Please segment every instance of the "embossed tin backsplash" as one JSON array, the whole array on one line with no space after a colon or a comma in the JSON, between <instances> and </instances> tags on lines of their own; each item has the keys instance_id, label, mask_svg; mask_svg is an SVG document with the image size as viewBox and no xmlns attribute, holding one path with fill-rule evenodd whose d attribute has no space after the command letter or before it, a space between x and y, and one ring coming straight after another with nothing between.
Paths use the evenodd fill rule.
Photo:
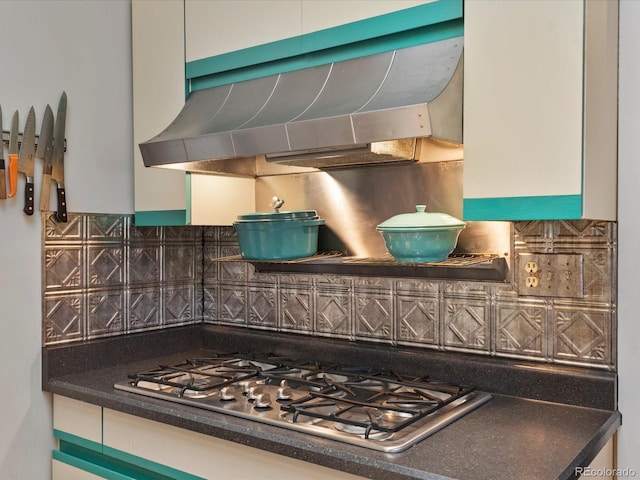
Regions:
<instances>
[{"instance_id":1,"label":"embossed tin backsplash","mask_svg":"<svg viewBox=\"0 0 640 480\"><path fill-rule=\"evenodd\" d=\"M587 221L553 221L515 222L514 256L524 253L580 253L584 260L584 298L542 297L519 294L514 283L330 275L258 273L251 264L240 262L217 262L210 259L239 254L237 239L231 227L135 227L131 216L70 214L69 224L58 224L46 213L43 218L43 341L45 345L77 341L201 322L397 345L526 359L540 362L569 364L616 370L616 223Z\"/></svg>"}]
</instances>

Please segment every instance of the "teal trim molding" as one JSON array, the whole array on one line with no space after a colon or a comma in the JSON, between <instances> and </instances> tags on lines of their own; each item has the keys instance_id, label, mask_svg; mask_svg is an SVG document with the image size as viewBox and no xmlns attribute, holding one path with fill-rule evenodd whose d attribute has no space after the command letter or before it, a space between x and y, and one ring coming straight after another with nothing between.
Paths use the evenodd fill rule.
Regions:
<instances>
[{"instance_id":1,"label":"teal trim molding","mask_svg":"<svg viewBox=\"0 0 640 480\"><path fill-rule=\"evenodd\" d=\"M194 475L133 455L105 446L99 445L100 449L95 448L96 443L64 432L54 431L55 435L59 440L59 450L53 450L52 457L59 461L110 480L206 480L202 477Z\"/></svg>"},{"instance_id":2,"label":"teal trim molding","mask_svg":"<svg viewBox=\"0 0 640 480\"><path fill-rule=\"evenodd\" d=\"M217 86L330 63L446 39L463 36L463 0L438 0L438 1L327 29L190 62L186 63L186 77L190 84L190 92Z\"/></svg>"},{"instance_id":3,"label":"teal trim molding","mask_svg":"<svg viewBox=\"0 0 640 480\"><path fill-rule=\"evenodd\" d=\"M102 444L97 442L92 441L76 435L72 434L56 429L54 429L54 437L58 439L62 442L70 444L74 444L86 450L91 450L97 452L102 452Z\"/></svg>"},{"instance_id":4,"label":"teal trim molding","mask_svg":"<svg viewBox=\"0 0 640 480\"><path fill-rule=\"evenodd\" d=\"M127 465L133 465L142 470L152 473L158 477L151 477L151 478L181 480L206 480L205 478L187 473L137 456L107 446L103 446L104 455L111 459L115 462L119 461Z\"/></svg>"},{"instance_id":5,"label":"teal trim molding","mask_svg":"<svg viewBox=\"0 0 640 480\"><path fill-rule=\"evenodd\" d=\"M186 210L164 210L160 211L135 211L135 226L141 227L142 226L182 226L187 225L187 214Z\"/></svg>"},{"instance_id":6,"label":"teal trim molding","mask_svg":"<svg viewBox=\"0 0 640 480\"><path fill-rule=\"evenodd\" d=\"M497 198L464 198L463 203L463 219L467 221L497 220L502 221L537 220L561 220L580 219L582 215L582 195L560 195L558 196L540 196Z\"/></svg>"},{"instance_id":7,"label":"teal trim molding","mask_svg":"<svg viewBox=\"0 0 640 480\"><path fill-rule=\"evenodd\" d=\"M112 470L100 464L93 463L90 461L59 451L55 450L51 453L53 459L78 469L108 480L135 480L140 477L134 477L121 472Z\"/></svg>"},{"instance_id":8,"label":"teal trim molding","mask_svg":"<svg viewBox=\"0 0 640 480\"><path fill-rule=\"evenodd\" d=\"M192 211L193 207L192 202L192 183L191 172L186 172L185 178L186 192L186 205L185 220L187 225L190 225L192 222Z\"/></svg>"}]
</instances>

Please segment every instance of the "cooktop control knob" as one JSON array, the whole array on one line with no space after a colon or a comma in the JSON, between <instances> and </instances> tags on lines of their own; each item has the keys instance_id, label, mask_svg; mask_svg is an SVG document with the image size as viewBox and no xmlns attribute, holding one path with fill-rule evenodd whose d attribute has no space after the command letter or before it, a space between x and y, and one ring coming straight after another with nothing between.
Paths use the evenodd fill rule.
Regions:
<instances>
[{"instance_id":1,"label":"cooktop control knob","mask_svg":"<svg viewBox=\"0 0 640 480\"><path fill-rule=\"evenodd\" d=\"M219 396L221 401L230 401L235 400L235 396L232 390L228 387L224 387L220 389Z\"/></svg>"},{"instance_id":2,"label":"cooktop control knob","mask_svg":"<svg viewBox=\"0 0 640 480\"><path fill-rule=\"evenodd\" d=\"M290 388L288 387L287 382L285 379L280 382L280 386L277 390L277 400L282 401L286 400L290 400L292 397L292 392Z\"/></svg>"},{"instance_id":3,"label":"cooktop control knob","mask_svg":"<svg viewBox=\"0 0 640 480\"><path fill-rule=\"evenodd\" d=\"M257 409L267 409L271 407L271 399L269 394L267 393L260 393L255 396L254 403L254 408Z\"/></svg>"},{"instance_id":4,"label":"cooktop control knob","mask_svg":"<svg viewBox=\"0 0 640 480\"><path fill-rule=\"evenodd\" d=\"M249 386L247 390L247 399L250 401L255 401L257 397L257 396L263 393L263 391L262 387L256 386Z\"/></svg>"}]
</instances>

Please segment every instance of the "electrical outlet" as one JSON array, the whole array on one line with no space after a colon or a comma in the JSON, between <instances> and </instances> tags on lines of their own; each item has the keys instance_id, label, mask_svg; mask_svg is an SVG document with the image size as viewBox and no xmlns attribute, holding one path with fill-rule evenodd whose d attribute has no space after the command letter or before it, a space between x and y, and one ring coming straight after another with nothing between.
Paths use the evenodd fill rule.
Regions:
<instances>
[{"instance_id":1,"label":"electrical outlet","mask_svg":"<svg viewBox=\"0 0 640 480\"><path fill-rule=\"evenodd\" d=\"M525 281L525 284L527 288L537 288L539 285L539 278L536 276L528 276Z\"/></svg>"},{"instance_id":2,"label":"electrical outlet","mask_svg":"<svg viewBox=\"0 0 640 480\"><path fill-rule=\"evenodd\" d=\"M516 256L516 284L519 295L526 295L550 297L584 298L584 260L582 254L559 254L523 253Z\"/></svg>"}]
</instances>

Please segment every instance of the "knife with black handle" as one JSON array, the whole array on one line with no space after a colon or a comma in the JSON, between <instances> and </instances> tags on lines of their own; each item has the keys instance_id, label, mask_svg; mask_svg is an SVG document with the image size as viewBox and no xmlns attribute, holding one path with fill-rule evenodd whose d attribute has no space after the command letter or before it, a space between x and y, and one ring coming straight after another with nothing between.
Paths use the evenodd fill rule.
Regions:
<instances>
[{"instance_id":1,"label":"knife with black handle","mask_svg":"<svg viewBox=\"0 0 640 480\"><path fill-rule=\"evenodd\" d=\"M25 205L23 211L28 215L33 215L34 211L34 168L35 146L35 125L36 121L34 108L31 107L28 114L19 153L18 162L18 172L24 174L26 179L25 188Z\"/></svg>"},{"instance_id":2,"label":"knife with black handle","mask_svg":"<svg viewBox=\"0 0 640 480\"><path fill-rule=\"evenodd\" d=\"M5 163L3 149L4 140L5 139L1 138L0 147L0 199L6 199L6 180ZM2 111L0 106L0 136L4 137L3 136L2 123Z\"/></svg>"},{"instance_id":3,"label":"knife with black handle","mask_svg":"<svg viewBox=\"0 0 640 480\"><path fill-rule=\"evenodd\" d=\"M55 128L53 150L53 155L51 179L56 182L57 188L57 194L58 208L56 214L56 219L61 222L67 222L67 205L65 188L64 183L64 156L65 126L67 102L66 92L63 92L60 99L55 122Z\"/></svg>"},{"instance_id":4,"label":"knife with black handle","mask_svg":"<svg viewBox=\"0 0 640 480\"><path fill-rule=\"evenodd\" d=\"M51 178L53 155L53 113L51 107L47 105L44 114L36 154L36 158L42 159L44 163L40 195L40 211L45 211L49 210L50 192L52 182Z\"/></svg>"}]
</instances>

